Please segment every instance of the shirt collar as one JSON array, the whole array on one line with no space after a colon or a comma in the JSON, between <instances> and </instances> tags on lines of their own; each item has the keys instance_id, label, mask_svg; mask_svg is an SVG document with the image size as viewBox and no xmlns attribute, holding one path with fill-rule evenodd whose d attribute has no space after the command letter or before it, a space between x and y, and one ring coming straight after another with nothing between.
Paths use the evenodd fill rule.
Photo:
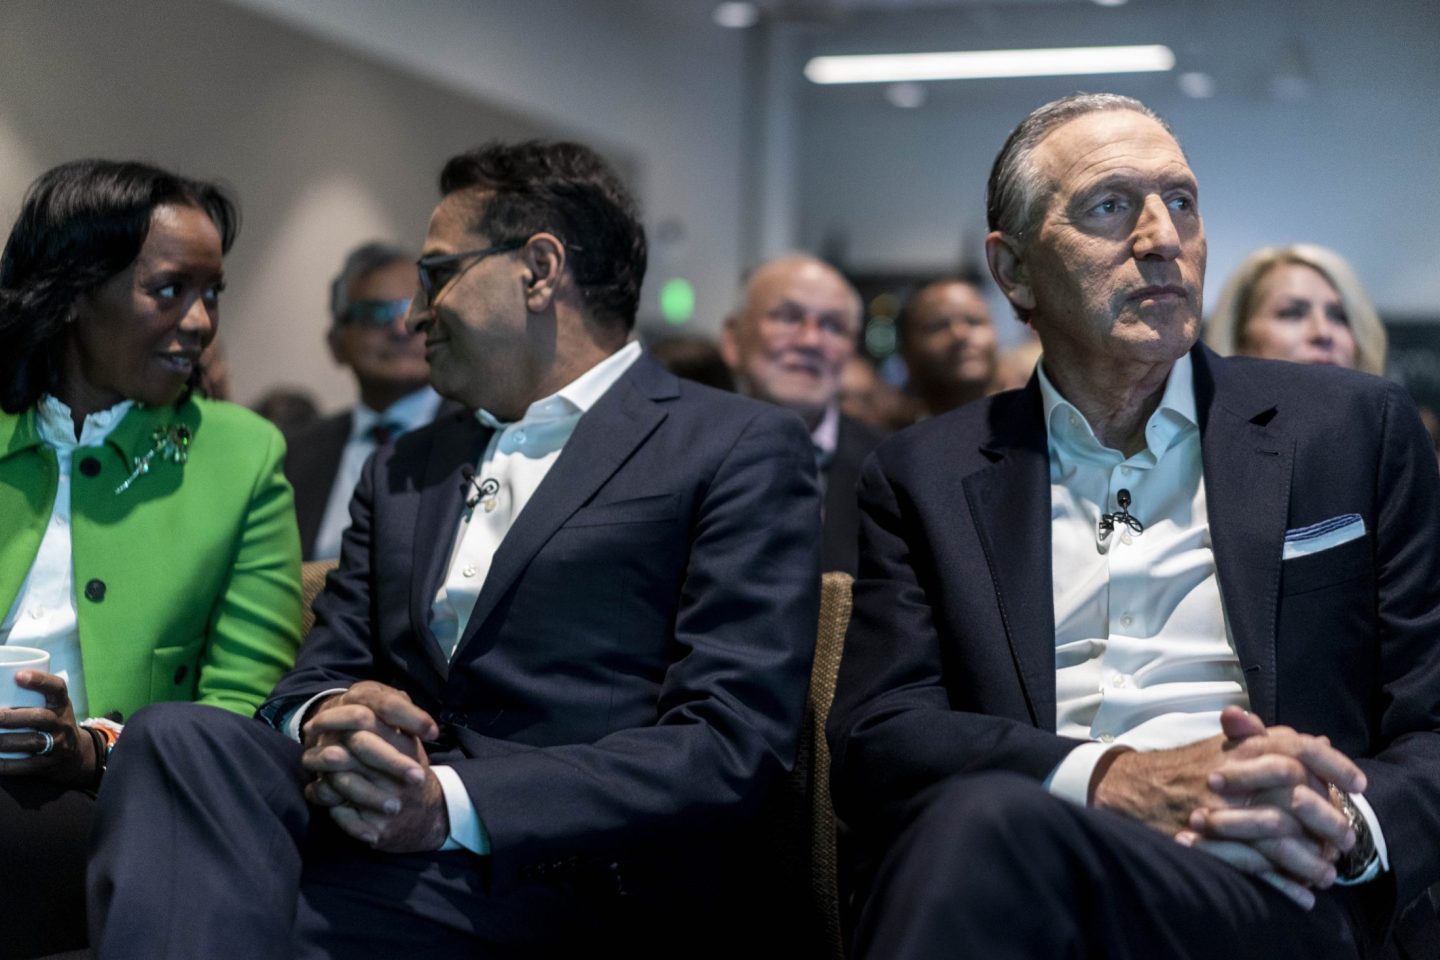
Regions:
<instances>
[{"instance_id":1,"label":"shirt collar","mask_svg":"<svg viewBox=\"0 0 1440 960\"><path fill-rule=\"evenodd\" d=\"M41 439L50 446L57 449L72 449L79 446L97 446L103 442L135 404L134 400L125 400L110 407L87 415L84 419L79 440L75 437L72 411L64 402L49 394L43 394L37 406L36 426Z\"/></svg>"},{"instance_id":2,"label":"shirt collar","mask_svg":"<svg viewBox=\"0 0 1440 960\"><path fill-rule=\"evenodd\" d=\"M395 433L402 433L417 429L433 421L441 403L441 396L427 385L399 399L383 411L378 412L359 402L352 412L351 440L367 436L371 428L378 423L387 423L396 428Z\"/></svg>"},{"instance_id":3,"label":"shirt collar","mask_svg":"<svg viewBox=\"0 0 1440 960\"><path fill-rule=\"evenodd\" d=\"M810 435L812 442L820 455L827 459L833 455L838 444L839 413L837 404L831 403L825 407L819 422Z\"/></svg>"},{"instance_id":4,"label":"shirt collar","mask_svg":"<svg viewBox=\"0 0 1440 960\"><path fill-rule=\"evenodd\" d=\"M596 364L558 391L531 404L518 423L530 423L561 418L577 413L584 414L610 389L641 355L639 342L632 341L610 356ZM488 411L481 409L475 415L480 424L493 429L503 429L507 423L496 418Z\"/></svg>"},{"instance_id":5,"label":"shirt collar","mask_svg":"<svg viewBox=\"0 0 1440 960\"><path fill-rule=\"evenodd\" d=\"M1160 403L1147 422L1146 437L1148 448L1156 460L1189 428L1198 428L1198 418L1193 386L1193 361L1188 352L1173 363ZM1037 369L1049 446L1052 453L1097 453L1107 450L1094 435L1092 428L1080 411L1061 395L1046 375L1043 355Z\"/></svg>"}]
</instances>

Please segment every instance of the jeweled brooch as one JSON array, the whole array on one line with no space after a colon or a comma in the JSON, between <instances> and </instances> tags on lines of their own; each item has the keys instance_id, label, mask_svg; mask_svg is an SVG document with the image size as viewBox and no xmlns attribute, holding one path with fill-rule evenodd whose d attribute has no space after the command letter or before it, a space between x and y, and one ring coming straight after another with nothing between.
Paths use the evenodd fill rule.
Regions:
<instances>
[{"instance_id":1,"label":"jeweled brooch","mask_svg":"<svg viewBox=\"0 0 1440 960\"><path fill-rule=\"evenodd\" d=\"M134 467L131 473L115 490L116 495L123 493L141 476L149 473L152 465L158 457L161 462L167 461L179 465L185 464L188 460L188 449L194 436L185 424L157 426L152 435L153 444L150 450L134 458Z\"/></svg>"}]
</instances>

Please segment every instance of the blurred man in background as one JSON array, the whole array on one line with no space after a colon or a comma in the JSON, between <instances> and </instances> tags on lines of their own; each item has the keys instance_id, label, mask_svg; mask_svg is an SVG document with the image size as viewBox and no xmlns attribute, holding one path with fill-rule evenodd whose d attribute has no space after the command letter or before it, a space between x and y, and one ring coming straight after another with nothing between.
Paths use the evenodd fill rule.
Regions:
<instances>
[{"instance_id":1,"label":"blurred man in background","mask_svg":"<svg viewBox=\"0 0 1440 960\"><path fill-rule=\"evenodd\" d=\"M996 334L984 296L974 284L954 277L932 281L914 293L899 317L901 352L908 369L910 390L923 407L923 415L934 416L963 405L990 393L997 366Z\"/></svg>"},{"instance_id":2,"label":"blurred man in background","mask_svg":"<svg viewBox=\"0 0 1440 960\"><path fill-rule=\"evenodd\" d=\"M763 263L750 275L740 308L725 321L721 349L743 391L796 412L810 431L823 486L822 569L856 572L858 517L854 490L862 461L881 437L871 428L840 413L838 402L842 370L854 354L862 310L858 292L836 269L815 257L794 253Z\"/></svg>"},{"instance_id":3,"label":"blurred man in background","mask_svg":"<svg viewBox=\"0 0 1440 960\"><path fill-rule=\"evenodd\" d=\"M348 505L366 458L381 444L435 419L442 399L429 385L423 338L406 330L405 321L417 284L413 252L397 246L373 241L351 251L331 287L331 324L326 341L336 362L352 371L359 393L359 403L352 409L308 425L287 437L286 473L293 487L304 560L330 560L339 556L341 535L349 523Z\"/></svg>"}]
</instances>

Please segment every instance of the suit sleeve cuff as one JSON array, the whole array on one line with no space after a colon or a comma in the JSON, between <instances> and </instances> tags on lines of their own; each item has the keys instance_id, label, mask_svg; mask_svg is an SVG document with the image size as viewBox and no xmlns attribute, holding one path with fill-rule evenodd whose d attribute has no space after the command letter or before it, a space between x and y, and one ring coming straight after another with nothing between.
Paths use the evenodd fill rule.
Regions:
<instances>
[{"instance_id":1,"label":"suit sleeve cuff","mask_svg":"<svg viewBox=\"0 0 1440 960\"><path fill-rule=\"evenodd\" d=\"M465 849L479 855L488 855L490 851L489 837L459 776L451 767L444 765L434 765L430 768L435 775L442 789L450 826L449 836L440 849L446 851Z\"/></svg>"},{"instance_id":2,"label":"suit sleeve cuff","mask_svg":"<svg viewBox=\"0 0 1440 960\"><path fill-rule=\"evenodd\" d=\"M301 726L310 709L317 701L336 694L345 692L347 688L341 687L323 691L303 702L293 709L284 718L280 728L285 735L296 742L301 742Z\"/></svg>"},{"instance_id":3,"label":"suit sleeve cuff","mask_svg":"<svg viewBox=\"0 0 1440 960\"><path fill-rule=\"evenodd\" d=\"M1110 744L1093 741L1077 746L1056 766L1044 780L1044 786L1052 795L1065 799L1082 807L1089 805L1090 788L1095 768L1104 757L1113 752L1132 749L1118 744Z\"/></svg>"},{"instance_id":4,"label":"suit sleeve cuff","mask_svg":"<svg viewBox=\"0 0 1440 960\"><path fill-rule=\"evenodd\" d=\"M1336 879L1336 884L1342 886L1353 886L1369 882L1389 870L1387 846L1377 816L1368 801L1361 794L1350 794L1350 799L1368 826L1377 856L1366 871L1356 878L1349 880Z\"/></svg>"}]
</instances>

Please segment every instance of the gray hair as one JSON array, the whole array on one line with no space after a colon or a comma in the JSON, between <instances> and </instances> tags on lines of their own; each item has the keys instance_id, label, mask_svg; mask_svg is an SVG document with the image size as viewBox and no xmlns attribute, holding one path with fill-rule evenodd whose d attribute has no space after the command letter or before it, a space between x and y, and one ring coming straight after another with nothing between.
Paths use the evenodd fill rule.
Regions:
<instances>
[{"instance_id":1,"label":"gray hair","mask_svg":"<svg viewBox=\"0 0 1440 960\"><path fill-rule=\"evenodd\" d=\"M331 283L330 307L332 322L339 325L350 307L349 289L353 283L385 267L397 262L414 263L414 252L398 245L379 241L373 241L362 245L349 253L340 272Z\"/></svg>"},{"instance_id":2,"label":"gray hair","mask_svg":"<svg viewBox=\"0 0 1440 960\"><path fill-rule=\"evenodd\" d=\"M1052 101L1030 113L1011 133L994 161L987 184L986 207L989 229L999 231L1025 244L1050 192L1031 160L1034 149L1048 134L1061 125L1086 114L1108 111L1129 110L1154 120L1173 136L1173 132L1164 120L1139 100L1118 94L1081 92Z\"/></svg>"}]
</instances>

